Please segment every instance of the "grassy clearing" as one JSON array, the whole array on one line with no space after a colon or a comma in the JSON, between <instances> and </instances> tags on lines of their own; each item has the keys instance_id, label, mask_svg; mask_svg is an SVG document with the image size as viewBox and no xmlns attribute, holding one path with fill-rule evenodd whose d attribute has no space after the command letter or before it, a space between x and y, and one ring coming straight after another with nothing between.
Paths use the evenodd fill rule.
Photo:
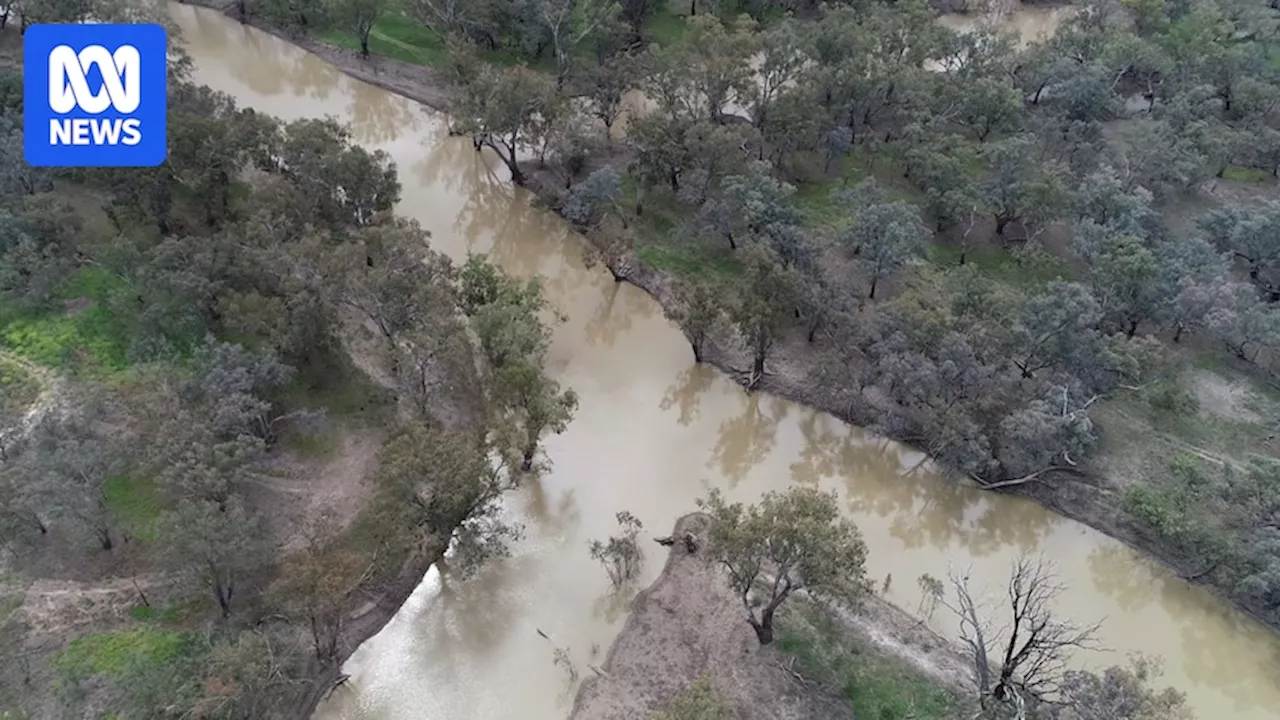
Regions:
<instances>
[{"instance_id":1,"label":"grassy clearing","mask_svg":"<svg viewBox=\"0 0 1280 720\"><path fill-rule=\"evenodd\" d=\"M121 524L124 530L133 537L148 542L153 539L157 520L165 508L164 498L154 478L122 475L109 478L106 482L104 488L105 499L108 509Z\"/></svg>"},{"instance_id":2,"label":"grassy clearing","mask_svg":"<svg viewBox=\"0 0 1280 720\"><path fill-rule=\"evenodd\" d=\"M119 371L129 367L128 338L133 335L131 319L109 308L110 295L123 285L123 281L98 267L85 267L76 272L56 289L53 306L33 313L24 313L13 307L0 304L0 346L40 364L76 372L107 373Z\"/></svg>"},{"instance_id":3,"label":"grassy clearing","mask_svg":"<svg viewBox=\"0 0 1280 720\"><path fill-rule=\"evenodd\" d=\"M683 39L688 29L686 21L687 12L678 12L671 7L671 3L661 4L646 26L644 36L650 42L665 47L679 44Z\"/></svg>"},{"instance_id":4,"label":"grassy clearing","mask_svg":"<svg viewBox=\"0 0 1280 720\"><path fill-rule=\"evenodd\" d=\"M960 709L958 700L949 692L899 658L887 655L848 633L836 621L814 604L797 602L795 607L788 606L780 623L781 629L778 646L781 651L795 657L798 671L837 692L845 698L856 717L883 720L954 720Z\"/></svg>"},{"instance_id":5,"label":"grassy clearing","mask_svg":"<svg viewBox=\"0 0 1280 720\"><path fill-rule=\"evenodd\" d=\"M402 14L396 13L383 16L375 25L370 34L369 49L371 54L410 63L442 69L449 68L450 58L444 43L438 35ZM319 39L335 46L354 51L360 51L359 39L353 33L337 30L330 30L320 35ZM515 66L525 61L513 52L499 50L482 52L482 58L491 63L504 66ZM548 55L528 65L545 70L554 70L555 64L554 59Z\"/></svg>"},{"instance_id":6,"label":"grassy clearing","mask_svg":"<svg viewBox=\"0 0 1280 720\"><path fill-rule=\"evenodd\" d=\"M78 637L56 656L54 663L60 670L73 675L85 675L98 674L121 675L136 665L159 667L181 656L189 646L190 640L185 634L165 631L149 627L143 627L116 632L92 634Z\"/></svg>"},{"instance_id":7,"label":"grassy clearing","mask_svg":"<svg viewBox=\"0 0 1280 720\"><path fill-rule=\"evenodd\" d=\"M1222 179L1249 184L1262 185L1274 185L1278 181L1270 173L1262 169L1238 166L1234 165L1230 165L1223 171Z\"/></svg>"}]
</instances>

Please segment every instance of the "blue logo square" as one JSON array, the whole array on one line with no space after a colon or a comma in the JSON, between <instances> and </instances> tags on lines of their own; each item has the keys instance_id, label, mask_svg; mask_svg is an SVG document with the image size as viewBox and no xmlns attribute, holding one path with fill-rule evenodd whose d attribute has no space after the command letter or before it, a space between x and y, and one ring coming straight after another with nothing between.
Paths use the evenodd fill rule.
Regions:
<instances>
[{"instance_id":1,"label":"blue logo square","mask_svg":"<svg viewBox=\"0 0 1280 720\"><path fill-rule=\"evenodd\" d=\"M167 63L167 40L164 28L157 24L36 24L28 27L23 37L24 69L24 153L29 165L43 167L146 167L160 165L166 157Z\"/></svg>"}]
</instances>

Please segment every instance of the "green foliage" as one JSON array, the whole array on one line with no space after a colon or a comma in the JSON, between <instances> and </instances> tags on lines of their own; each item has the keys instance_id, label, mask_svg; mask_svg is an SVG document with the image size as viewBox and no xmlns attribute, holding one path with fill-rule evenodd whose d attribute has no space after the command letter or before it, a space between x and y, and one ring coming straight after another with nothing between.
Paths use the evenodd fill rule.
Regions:
<instances>
[{"instance_id":1,"label":"green foliage","mask_svg":"<svg viewBox=\"0 0 1280 720\"><path fill-rule=\"evenodd\" d=\"M66 648L58 653L54 661L55 666L67 673L75 675L105 674L110 675L121 675L136 665L159 666L172 661L190 649L192 641L187 634L146 627L107 633L90 634L75 638Z\"/></svg>"},{"instance_id":2,"label":"green foliage","mask_svg":"<svg viewBox=\"0 0 1280 720\"><path fill-rule=\"evenodd\" d=\"M845 700L854 716L890 720L947 720L959 716L962 704L951 693L901 659L886 654L884 650L853 635L818 605L806 602L788 610L784 615L778 647L781 651L795 657L797 672L839 693Z\"/></svg>"},{"instance_id":3,"label":"green foliage","mask_svg":"<svg viewBox=\"0 0 1280 720\"><path fill-rule=\"evenodd\" d=\"M0 427L18 418L38 397L41 387L40 382L21 366L0 356Z\"/></svg>"},{"instance_id":4,"label":"green foliage","mask_svg":"<svg viewBox=\"0 0 1280 720\"><path fill-rule=\"evenodd\" d=\"M758 505L744 506L740 503L727 504L718 489L697 505L710 516L707 556L729 570L730 587L741 598L748 619L762 645L774 641L774 615L794 591L802 589L819 598L854 606L871 589L865 575L866 546L855 524L841 516L834 494L799 485L782 493L768 492Z\"/></svg>"}]
</instances>

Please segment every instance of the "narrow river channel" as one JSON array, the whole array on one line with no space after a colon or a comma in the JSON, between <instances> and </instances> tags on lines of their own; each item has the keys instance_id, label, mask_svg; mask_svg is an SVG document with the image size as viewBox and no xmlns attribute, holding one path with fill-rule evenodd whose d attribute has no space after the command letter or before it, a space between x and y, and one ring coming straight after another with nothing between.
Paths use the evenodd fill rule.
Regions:
<instances>
[{"instance_id":1,"label":"narrow river channel","mask_svg":"<svg viewBox=\"0 0 1280 720\"><path fill-rule=\"evenodd\" d=\"M587 555L587 540L612 533L616 511L636 513L651 534L664 534L710 485L744 501L792 483L814 483L837 491L866 536L871 574L878 587L892 573L889 598L906 609L918 606L918 575L944 576L949 567L967 571L985 589L998 594L1011 561L1021 552L1040 552L1054 561L1067 588L1060 609L1079 621L1104 620L1103 637L1110 651L1079 656L1081 664L1115 664L1135 651L1164 657L1166 682L1186 690L1201 720L1274 718L1280 706L1280 638L1110 538L1019 499L983 493L942 482L918 453L779 398L747 394L709 368L694 366L686 340L645 293L581 265L582 240L556 216L530 206L528 194L512 188L493 158L476 154L467 140L447 137L441 115L379 89L353 80L296 47L209 10L174 5L171 11L194 61L196 80L233 95L240 104L289 119L330 115L350 123L360 144L385 150L396 159L404 189L399 210L433 232L435 246L456 258L484 251L511 273L544 278L550 298L569 318L556 332L550 370L581 395L581 407L568 431L547 441L554 469L510 498L510 510L522 517L527 532L509 560L496 563L465 583L432 572L388 627L358 650L345 667L352 677L316 715L321 719L563 720L576 690L553 661L554 648L566 647L578 669L600 662L623 620L626 601L608 597L606 575ZM646 541L650 556L643 583L658 572L658 548ZM939 631L953 630L941 611L935 618Z\"/></svg>"}]
</instances>

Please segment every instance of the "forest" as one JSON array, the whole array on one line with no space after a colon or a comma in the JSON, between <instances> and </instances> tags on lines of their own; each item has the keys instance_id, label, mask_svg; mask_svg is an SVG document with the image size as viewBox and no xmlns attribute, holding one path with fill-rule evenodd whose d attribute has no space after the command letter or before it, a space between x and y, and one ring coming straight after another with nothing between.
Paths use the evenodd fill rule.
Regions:
<instances>
[{"instance_id":1,"label":"forest","mask_svg":"<svg viewBox=\"0 0 1280 720\"><path fill-rule=\"evenodd\" d=\"M1276 8L1253 0L1091 0L1077 5L1051 36L1027 41L990 23L960 34L936 22L941 8L916 0L885 2L574 0L334 0L247 0L231 10L281 31L424 67L452 89L453 132L500 156L515 183L526 185L591 238L596 262L656 295L687 334L695 356L735 374L745 385L793 397L927 450L959 476L993 490L1023 492L1149 550L1274 625L1280 622L1280 575L1274 551L1279 472L1274 443L1280 408L1276 350L1280 335L1280 83Z\"/></svg>"},{"instance_id":2,"label":"forest","mask_svg":"<svg viewBox=\"0 0 1280 720\"><path fill-rule=\"evenodd\" d=\"M167 161L155 168L45 170L22 161L22 89L17 33L5 33L0 101L0 421L0 716L19 717L287 718L306 712L340 676L340 663L393 612L452 541L461 571L504 550L521 530L496 518L497 498L543 462L539 438L564 429L577 400L541 371L550 331L540 319L545 303L537 282L511 279L477 255L458 266L433 250L423 229L390 213L401 190L392 158L352 145L348 129L331 120L277 121L192 82L181 49L171 49ZM370 457L352 476L319 472L345 453ZM352 615L373 600L374 611Z\"/></svg>"},{"instance_id":3,"label":"forest","mask_svg":"<svg viewBox=\"0 0 1280 720\"><path fill-rule=\"evenodd\" d=\"M594 262L655 294L688 337L695 359L721 366L750 388L786 394L926 450L965 482L1031 495L1148 549L1274 626L1280 625L1280 564L1275 551L1280 475L1273 441L1280 418L1280 71L1276 9L1258 0L1086 0L1047 38L1028 43L993 24L960 34L936 22L942 8L921 1L689 0L235 0L228 11L282 33L414 65L451 90L452 132L499 156L512 177L589 236ZM171 68L169 159L157 169L42 172L22 163L20 39L8 28L0 85L0 421L0 490L3 583L0 700L32 716L75 708L135 716L165 698L175 717L250 717L307 701L318 677L335 677L346 652L351 609L412 579L455 538L464 560L499 553L520 531L497 521L496 500L542 461L539 439L566 427L577 399L541 371L549 337L539 285L509 278L477 256L458 266L430 250L427 232L389 213L400 193L393 159L355 146L343 126L325 119L282 123L192 83L180 56ZM38 578L66 583L110 577L134 622L121 630L59 638L42 647L8 609ZM353 514L289 510L289 467L324 457L354 438L370 439L378 462L369 499ZM73 21L114 11L88 0L18 1L0 22ZM1143 670L1078 683L1131 685ZM1083 488L1094 498L1084 510L1058 500ZM201 615L218 623L171 622Z\"/></svg>"}]
</instances>

